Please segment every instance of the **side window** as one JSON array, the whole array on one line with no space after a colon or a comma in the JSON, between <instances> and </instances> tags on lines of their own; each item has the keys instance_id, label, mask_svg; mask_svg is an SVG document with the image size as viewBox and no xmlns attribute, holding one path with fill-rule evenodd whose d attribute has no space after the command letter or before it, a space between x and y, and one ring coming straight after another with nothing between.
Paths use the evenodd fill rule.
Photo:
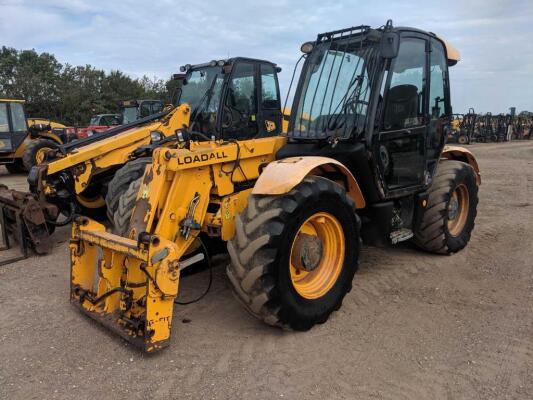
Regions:
<instances>
[{"instance_id":1,"label":"side window","mask_svg":"<svg viewBox=\"0 0 533 400\"><path fill-rule=\"evenodd\" d=\"M398 56L395 62L392 74L390 86L389 90L387 94L384 118L384 130L400 130L420 126L424 124L423 112L424 114L423 99L425 78L424 74L425 68L425 49L426 43L424 40L413 38L404 38L401 43Z\"/></svg>"},{"instance_id":2,"label":"side window","mask_svg":"<svg viewBox=\"0 0 533 400\"><path fill-rule=\"evenodd\" d=\"M152 112L153 114L158 113L162 111L163 107L162 103L158 102L154 102L152 106Z\"/></svg>"},{"instance_id":3,"label":"side window","mask_svg":"<svg viewBox=\"0 0 533 400\"><path fill-rule=\"evenodd\" d=\"M141 104L140 111L140 118L143 118L148 116L151 115L151 110L150 103L146 102L144 102Z\"/></svg>"},{"instance_id":4,"label":"side window","mask_svg":"<svg viewBox=\"0 0 533 400\"><path fill-rule=\"evenodd\" d=\"M261 103L263 109L280 109L280 102L278 94L278 90L276 82L275 73L276 73L274 67L270 65L261 65Z\"/></svg>"},{"instance_id":5,"label":"side window","mask_svg":"<svg viewBox=\"0 0 533 400\"><path fill-rule=\"evenodd\" d=\"M22 104L18 103L11 103L10 106L11 112L11 116L13 127L13 132L22 132L27 130L25 117L23 108Z\"/></svg>"},{"instance_id":6,"label":"side window","mask_svg":"<svg viewBox=\"0 0 533 400\"><path fill-rule=\"evenodd\" d=\"M430 69L429 73L430 77L429 92L429 108L430 116L428 132L426 143L427 161L427 165L426 169L432 174L437 164L441 148L444 144L445 139L445 127L448 123L447 115L451 112L449 104L447 85L447 61L444 46L438 40L432 40L432 47L430 55Z\"/></svg>"},{"instance_id":7,"label":"side window","mask_svg":"<svg viewBox=\"0 0 533 400\"><path fill-rule=\"evenodd\" d=\"M7 104L3 103L0 103L0 132L9 132L9 124L7 110Z\"/></svg>"},{"instance_id":8,"label":"side window","mask_svg":"<svg viewBox=\"0 0 533 400\"><path fill-rule=\"evenodd\" d=\"M430 114L432 119L436 118L437 119L446 115L446 111L445 107L447 103L445 86L446 60L446 56L442 44L435 41L432 44L432 50L430 58L430 92L429 96Z\"/></svg>"},{"instance_id":9,"label":"side window","mask_svg":"<svg viewBox=\"0 0 533 400\"><path fill-rule=\"evenodd\" d=\"M241 62L234 65L230 82L229 83L227 96L225 102L224 128L227 133L225 136L235 138L247 138L255 136L258 131L256 119L257 117L257 104L256 95L255 72L254 64Z\"/></svg>"}]
</instances>

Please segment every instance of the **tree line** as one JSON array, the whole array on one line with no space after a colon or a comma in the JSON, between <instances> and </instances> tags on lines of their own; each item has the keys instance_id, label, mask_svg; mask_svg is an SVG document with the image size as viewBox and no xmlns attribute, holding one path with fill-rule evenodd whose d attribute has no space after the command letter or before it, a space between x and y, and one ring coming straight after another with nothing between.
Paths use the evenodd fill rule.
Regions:
<instances>
[{"instance_id":1,"label":"tree line","mask_svg":"<svg viewBox=\"0 0 533 400\"><path fill-rule=\"evenodd\" d=\"M118 113L120 100L141 99L160 99L167 103L171 102L175 82L145 76L136 80L116 69L108 73L90 65L78 66L60 63L52 54L44 52L40 54L34 50L18 50L13 48L2 46L0 53L0 98L25 99L27 116L48 118L69 125L81 126L87 125L92 115L102 113Z\"/></svg>"}]
</instances>

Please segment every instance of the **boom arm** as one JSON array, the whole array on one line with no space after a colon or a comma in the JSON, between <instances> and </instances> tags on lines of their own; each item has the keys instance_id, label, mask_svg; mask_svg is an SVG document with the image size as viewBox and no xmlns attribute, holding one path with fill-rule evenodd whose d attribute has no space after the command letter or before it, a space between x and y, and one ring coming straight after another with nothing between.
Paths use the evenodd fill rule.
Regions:
<instances>
[{"instance_id":1,"label":"boom arm","mask_svg":"<svg viewBox=\"0 0 533 400\"><path fill-rule=\"evenodd\" d=\"M130 154L139 147L150 143L150 132L157 131L164 137L168 137L174 134L179 129L184 129L188 127L190 109L188 105L181 105L170 112L161 119L150 124L131 129L118 135L110 137L84 147L73 150L65 156L49 163L47 167L47 176L64 170L71 169L75 177L75 187L76 193L81 193L88 185L93 175L111 167L123 164L128 161Z\"/></svg>"}]
</instances>

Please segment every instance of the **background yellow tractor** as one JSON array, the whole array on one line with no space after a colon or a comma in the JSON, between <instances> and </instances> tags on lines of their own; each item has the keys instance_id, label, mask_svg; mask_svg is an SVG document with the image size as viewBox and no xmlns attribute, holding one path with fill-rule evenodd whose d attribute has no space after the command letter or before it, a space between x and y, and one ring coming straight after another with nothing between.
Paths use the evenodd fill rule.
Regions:
<instances>
[{"instance_id":1,"label":"background yellow tractor","mask_svg":"<svg viewBox=\"0 0 533 400\"><path fill-rule=\"evenodd\" d=\"M66 126L43 118L27 118L25 112L23 100L5 99L0 99L0 165L4 165L10 173L15 173L29 171L32 166L42 163L45 159L46 154L50 150L56 149L61 145L76 137L68 134Z\"/></svg>"},{"instance_id":2,"label":"background yellow tractor","mask_svg":"<svg viewBox=\"0 0 533 400\"><path fill-rule=\"evenodd\" d=\"M281 109L276 65L268 61L236 57L224 61L219 65L218 61L184 67L185 74L176 74L175 78L183 81L178 96L178 103L189 103L186 119L183 108L170 106L160 111L160 101L133 101L124 103L123 107L133 109L132 121L125 124L61 146L48 153L48 161L31 169L28 178L30 193L15 191L0 184L0 213L4 213L4 224L10 237L25 239L18 242L28 244L39 254L49 251L51 243L48 238L55 226L68 224L75 214L81 214L102 220L108 214L114 223L119 197L129 187L130 183L143 175L146 165L152 162L151 155L154 148L179 143L178 132L184 128L183 121L189 121L198 138L206 138L213 129L220 129L228 141L252 136L259 137L278 135L282 128ZM260 95L255 91L261 87L269 97L260 106L254 100ZM218 117L218 110L230 110L223 120ZM127 218L123 209L120 220ZM224 74L218 73L221 68L228 72ZM222 98L227 102L223 105L219 105ZM28 203L33 211L29 212Z\"/></svg>"},{"instance_id":3,"label":"background yellow tractor","mask_svg":"<svg viewBox=\"0 0 533 400\"><path fill-rule=\"evenodd\" d=\"M206 104L191 118L188 104L180 105L178 142L156 148L142 178L132 182L120 198L116 213L123 213L114 234L85 216L74 220L71 241L71 302L82 311L147 352L159 350L168 344L181 271L201 258L191 252L204 235L225 240L231 261L226 273L237 297L254 316L271 325L302 331L326 321L332 312L339 309L355 274L362 243L390 245L409 240L425 251L441 254L457 252L467 245L475 223L480 178L477 163L469 152L461 148L444 148L451 115L448 67L460 60L458 52L434 34L412 28L394 28L391 21L377 30L364 25L318 35L317 39L302 46L305 60L292 105L287 135L261 135L252 119L274 102L270 92L263 90L263 77L252 67L227 69L224 60L213 66L206 93L199 99ZM225 88L213 102L217 82ZM236 110L236 104L248 105Z\"/></svg>"}]
</instances>

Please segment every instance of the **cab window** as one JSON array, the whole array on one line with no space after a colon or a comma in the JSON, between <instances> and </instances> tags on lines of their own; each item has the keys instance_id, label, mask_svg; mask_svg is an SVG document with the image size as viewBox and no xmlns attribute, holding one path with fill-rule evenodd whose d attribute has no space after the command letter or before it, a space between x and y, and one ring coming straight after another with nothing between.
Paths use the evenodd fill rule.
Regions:
<instances>
[{"instance_id":1,"label":"cab window","mask_svg":"<svg viewBox=\"0 0 533 400\"><path fill-rule=\"evenodd\" d=\"M137 120L137 108L135 107L125 107L123 111L123 123L125 124L133 122Z\"/></svg>"},{"instance_id":2,"label":"cab window","mask_svg":"<svg viewBox=\"0 0 533 400\"><path fill-rule=\"evenodd\" d=\"M254 64L242 62L234 65L231 79L228 86L228 92L225 102L224 129L230 132L231 136L237 138L252 137L256 135L258 130L256 121L257 115L256 89Z\"/></svg>"},{"instance_id":3,"label":"cab window","mask_svg":"<svg viewBox=\"0 0 533 400\"><path fill-rule=\"evenodd\" d=\"M446 53L443 44L435 39L431 41L432 50L430 54L430 69L429 74L430 78L429 89L429 128L426 142L427 162L427 170L433 173L439 159L441 148L444 144L445 139L445 128L448 123L448 117L451 113L449 105L447 82L447 62Z\"/></svg>"},{"instance_id":4,"label":"cab window","mask_svg":"<svg viewBox=\"0 0 533 400\"><path fill-rule=\"evenodd\" d=\"M430 114L432 119L438 119L447 114L445 107L447 103L445 86L446 58L443 45L435 41L432 44L432 50L430 60L430 93L429 97L430 105Z\"/></svg>"},{"instance_id":5,"label":"cab window","mask_svg":"<svg viewBox=\"0 0 533 400\"><path fill-rule=\"evenodd\" d=\"M274 67L270 65L261 65L261 100L263 109L280 109L280 104L277 85L275 76L276 72Z\"/></svg>"},{"instance_id":6,"label":"cab window","mask_svg":"<svg viewBox=\"0 0 533 400\"><path fill-rule=\"evenodd\" d=\"M27 127L26 128L26 123L23 106L19 103L11 103L10 107L11 113L12 126L14 132L21 132L26 131Z\"/></svg>"},{"instance_id":7,"label":"cab window","mask_svg":"<svg viewBox=\"0 0 533 400\"><path fill-rule=\"evenodd\" d=\"M402 41L399 53L392 72L390 87L387 95L383 128L386 130L400 130L424 125L423 111L424 72L425 66L425 41L412 38L407 38Z\"/></svg>"},{"instance_id":8,"label":"cab window","mask_svg":"<svg viewBox=\"0 0 533 400\"><path fill-rule=\"evenodd\" d=\"M145 102L141 104L140 111L140 118L143 118L148 116L151 115L151 110L150 103Z\"/></svg>"},{"instance_id":9,"label":"cab window","mask_svg":"<svg viewBox=\"0 0 533 400\"><path fill-rule=\"evenodd\" d=\"M9 126L7 110L7 104L4 103L0 103L0 132L9 132Z\"/></svg>"},{"instance_id":10,"label":"cab window","mask_svg":"<svg viewBox=\"0 0 533 400\"><path fill-rule=\"evenodd\" d=\"M163 107L162 103L158 102L154 102L152 105L152 114L158 113L162 111Z\"/></svg>"}]
</instances>

